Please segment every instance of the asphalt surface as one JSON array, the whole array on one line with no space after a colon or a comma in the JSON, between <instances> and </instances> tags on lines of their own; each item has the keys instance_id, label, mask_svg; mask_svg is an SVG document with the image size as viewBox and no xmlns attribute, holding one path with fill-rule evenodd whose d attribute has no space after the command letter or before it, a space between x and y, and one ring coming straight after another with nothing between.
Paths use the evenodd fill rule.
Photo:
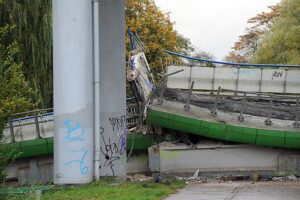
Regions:
<instances>
[{"instance_id":1,"label":"asphalt surface","mask_svg":"<svg viewBox=\"0 0 300 200\"><path fill-rule=\"evenodd\" d=\"M165 200L300 200L300 181L279 181L277 182L271 181L267 182L258 182L254 183L250 182L232 182L220 183L216 182L210 183L191 183L176 193L166 198Z\"/></svg>"}]
</instances>

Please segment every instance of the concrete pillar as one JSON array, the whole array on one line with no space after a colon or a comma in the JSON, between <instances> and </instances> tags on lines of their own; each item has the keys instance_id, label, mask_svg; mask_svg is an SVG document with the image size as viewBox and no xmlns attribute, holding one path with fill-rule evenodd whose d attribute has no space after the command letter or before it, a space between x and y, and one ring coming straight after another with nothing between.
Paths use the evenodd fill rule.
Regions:
<instances>
[{"instance_id":1,"label":"concrete pillar","mask_svg":"<svg viewBox=\"0 0 300 200\"><path fill-rule=\"evenodd\" d=\"M54 183L59 184L79 184L88 183L93 180L93 97L92 87L93 73L92 30L92 3L88 0L53 0L53 39L54 61L54 143Z\"/></svg>"},{"instance_id":2,"label":"concrete pillar","mask_svg":"<svg viewBox=\"0 0 300 200\"><path fill-rule=\"evenodd\" d=\"M125 68L125 4L124 0L100 0L99 3L100 25L100 89L101 93L100 98L100 106L101 110L100 117L100 163L100 176L126 176L126 101Z\"/></svg>"},{"instance_id":3,"label":"concrete pillar","mask_svg":"<svg viewBox=\"0 0 300 200\"><path fill-rule=\"evenodd\" d=\"M39 171L38 163L36 159L30 159L29 162L29 183L33 183L33 184L38 182L39 180L39 175L38 171Z\"/></svg>"}]
</instances>

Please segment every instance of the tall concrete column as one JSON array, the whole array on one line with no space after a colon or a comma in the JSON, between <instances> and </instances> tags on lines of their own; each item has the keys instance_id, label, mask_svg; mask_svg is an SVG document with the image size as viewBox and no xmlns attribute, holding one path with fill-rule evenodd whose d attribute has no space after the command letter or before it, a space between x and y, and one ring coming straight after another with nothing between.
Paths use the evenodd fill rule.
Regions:
<instances>
[{"instance_id":1,"label":"tall concrete column","mask_svg":"<svg viewBox=\"0 0 300 200\"><path fill-rule=\"evenodd\" d=\"M53 39L54 61L54 152L54 183L59 184L79 184L88 183L93 180L93 92L92 90L93 72L92 18L92 3L88 0L53 0Z\"/></svg>"},{"instance_id":2,"label":"tall concrete column","mask_svg":"<svg viewBox=\"0 0 300 200\"><path fill-rule=\"evenodd\" d=\"M99 3L100 25L100 89L101 93L100 98L100 135L100 176L126 176L126 101L125 68L125 4L124 0L100 0Z\"/></svg>"}]
</instances>

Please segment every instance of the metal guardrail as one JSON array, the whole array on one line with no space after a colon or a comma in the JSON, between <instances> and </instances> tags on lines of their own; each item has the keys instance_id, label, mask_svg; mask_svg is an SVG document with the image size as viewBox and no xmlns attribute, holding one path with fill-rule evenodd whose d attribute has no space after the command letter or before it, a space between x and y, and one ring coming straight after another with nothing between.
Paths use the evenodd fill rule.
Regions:
<instances>
[{"instance_id":1,"label":"metal guardrail","mask_svg":"<svg viewBox=\"0 0 300 200\"><path fill-rule=\"evenodd\" d=\"M258 92L251 92L234 90L222 89L220 86L215 93L211 93L209 96L213 98L213 106L210 110L210 114L213 118L218 116L218 105L222 103L233 104L238 104L240 109L239 116L237 117L237 121L241 122L245 121L244 115L245 107L249 106L253 107L254 105L249 103L249 100L253 101L261 99L269 103L263 104L255 104L255 107L259 110L260 109L266 109L268 110L266 118L264 122L265 124L270 126L273 124L271 118L272 120L272 112L275 110L280 111L284 111L293 112L295 116L293 124L294 128L300 128L299 116L300 112L300 96L282 95L269 94ZM190 104L192 96L198 96L193 91L194 82L192 82L188 91L182 90L180 91L186 94L187 98L183 100L187 103L183 106L183 110L188 112L191 109ZM166 85L159 85L157 96L157 104L162 105L164 101L164 97L166 90ZM275 102L289 102L291 106L287 107L281 108L276 107ZM238 100L233 100L233 98L238 98ZM228 95L227 93L231 93L233 95ZM227 97L233 97L230 99Z\"/></svg>"},{"instance_id":2,"label":"metal guardrail","mask_svg":"<svg viewBox=\"0 0 300 200\"><path fill-rule=\"evenodd\" d=\"M179 66L196 67L209 67L209 65L205 64L202 62L198 61L194 61L183 59L175 59L170 57L166 57L162 59L161 60L161 64L164 70L165 73L166 71L165 69L169 66ZM217 67L213 65L212 65L211 67Z\"/></svg>"},{"instance_id":3,"label":"metal guardrail","mask_svg":"<svg viewBox=\"0 0 300 200\"><path fill-rule=\"evenodd\" d=\"M49 123L53 123L54 119L54 117L53 108L49 108L47 109L42 109L25 112L12 114L9 118L8 121L7 126L6 124L5 129L9 129L10 141L11 142L16 142L15 137L16 139L16 134L20 134L20 135L23 141L24 135L22 132L23 127L35 125L35 129L36 139L44 138L41 136L45 133L44 132L40 127L44 127L45 124ZM126 114L127 127L132 127L143 124L144 118L142 110L143 112L143 104L141 103L133 103L135 104L131 104L127 105L127 109ZM21 127L21 131L20 133L16 133L15 129L19 127ZM15 123L18 122L17 124Z\"/></svg>"},{"instance_id":4,"label":"metal guardrail","mask_svg":"<svg viewBox=\"0 0 300 200\"><path fill-rule=\"evenodd\" d=\"M25 112L17 113L10 115L9 119L8 120L8 126L4 127L9 130L10 134L11 142L15 142L15 137L16 133L15 132L15 128L20 127L28 126L31 125L35 125L35 129L36 137L37 139L41 138L41 135L40 124L48 123L53 121L53 119L50 119L44 120L44 117L49 116L53 116L53 108L50 108L46 109L42 109ZM30 119L34 119L34 122L30 122ZM23 134L21 132L21 138L23 138ZM14 122L19 122L18 124L14 124Z\"/></svg>"}]
</instances>

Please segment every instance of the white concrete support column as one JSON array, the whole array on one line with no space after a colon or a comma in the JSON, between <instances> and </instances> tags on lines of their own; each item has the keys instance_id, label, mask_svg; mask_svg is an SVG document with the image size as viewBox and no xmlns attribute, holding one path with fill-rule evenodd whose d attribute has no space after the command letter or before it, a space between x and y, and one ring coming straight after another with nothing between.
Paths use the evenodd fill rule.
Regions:
<instances>
[{"instance_id":1,"label":"white concrete support column","mask_svg":"<svg viewBox=\"0 0 300 200\"><path fill-rule=\"evenodd\" d=\"M92 17L92 3L88 0L53 0L53 39L54 61L54 136L54 183L59 184L82 184L91 182L93 179L93 92L92 86L93 76L93 50Z\"/></svg>"},{"instance_id":2,"label":"white concrete support column","mask_svg":"<svg viewBox=\"0 0 300 200\"><path fill-rule=\"evenodd\" d=\"M100 89L101 93L100 98L100 105L101 109L100 122L101 128L100 133L100 159L101 163L100 170L100 176L126 176L126 107L125 62L125 4L124 0L99 0L100 30L100 81L101 79Z\"/></svg>"}]
</instances>

